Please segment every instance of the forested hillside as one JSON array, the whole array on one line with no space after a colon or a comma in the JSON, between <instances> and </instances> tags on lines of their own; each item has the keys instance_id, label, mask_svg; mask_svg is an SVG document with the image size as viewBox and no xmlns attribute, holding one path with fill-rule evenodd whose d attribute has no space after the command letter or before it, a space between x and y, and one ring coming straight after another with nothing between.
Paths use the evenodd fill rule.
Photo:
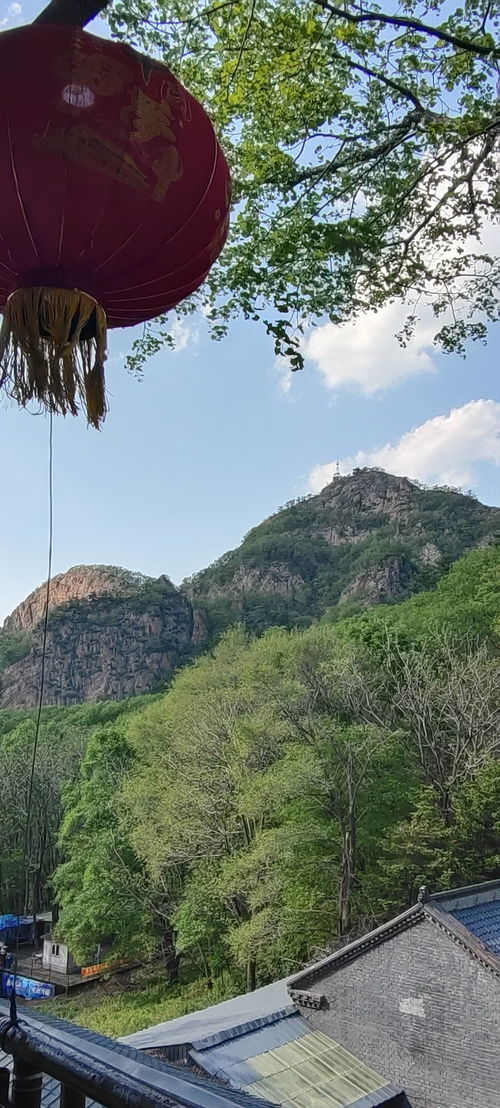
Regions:
<instances>
[{"instance_id":1,"label":"forested hillside","mask_svg":"<svg viewBox=\"0 0 500 1108\"><path fill-rule=\"evenodd\" d=\"M170 980L180 973L214 980L224 971L249 986L297 968L317 950L343 941L412 903L422 882L436 888L494 877L500 874L500 723L498 649L500 629L500 548L494 546L473 552L455 564L435 589L392 608L382 606L341 621L325 619L304 630L274 629L255 639L243 627L231 629L213 650L182 670L167 692L147 701L47 712L39 758L29 876L41 901L50 894L50 869L56 865L54 888L61 910L59 930L80 958L90 953L103 934L112 937L115 953L162 957ZM21 803L1 809L2 897L7 909L16 906L24 875L19 872ZM3 712L0 757L12 771L7 791L23 793L18 771L32 733L33 722Z\"/></svg>"}]
</instances>

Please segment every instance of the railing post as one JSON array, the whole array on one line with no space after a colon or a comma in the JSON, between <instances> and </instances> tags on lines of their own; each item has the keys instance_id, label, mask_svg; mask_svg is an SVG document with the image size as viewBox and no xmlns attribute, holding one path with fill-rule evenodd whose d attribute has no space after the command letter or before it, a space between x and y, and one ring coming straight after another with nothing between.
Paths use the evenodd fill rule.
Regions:
<instances>
[{"instance_id":1,"label":"railing post","mask_svg":"<svg viewBox=\"0 0 500 1108\"><path fill-rule=\"evenodd\" d=\"M13 1108L40 1108L42 1085L42 1072L20 1058L14 1056L12 1088L12 1102Z\"/></svg>"},{"instance_id":2,"label":"railing post","mask_svg":"<svg viewBox=\"0 0 500 1108\"><path fill-rule=\"evenodd\" d=\"M85 1094L67 1084L61 1084L60 1103L60 1108L85 1108L86 1099Z\"/></svg>"},{"instance_id":3,"label":"railing post","mask_svg":"<svg viewBox=\"0 0 500 1108\"><path fill-rule=\"evenodd\" d=\"M7 1108L8 1102L10 1078L10 1070L4 1067L5 1068L0 1068L0 1105L3 1108Z\"/></svg>"}]
</instances>

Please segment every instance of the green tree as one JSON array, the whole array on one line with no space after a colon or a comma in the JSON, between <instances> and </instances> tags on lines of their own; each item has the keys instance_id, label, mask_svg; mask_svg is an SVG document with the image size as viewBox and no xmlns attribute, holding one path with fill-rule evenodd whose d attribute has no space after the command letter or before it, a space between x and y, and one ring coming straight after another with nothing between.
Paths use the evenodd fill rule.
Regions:
<instances>
[{"instance_id":1,"label":"green tree","mask_svg":"<svg viewBox=\"0 0 500 1108\"><path fill-rule=\"evenodd\" d=\"M271 631L255 649L257 660L256 679L267 691L276 712L287 728L287 756L299 746L304 749L306 760L302 768L291 775L297 790L309 789L337 841L337 851L329 850L330 863L323 870L331 873L330 896L337 899L337 932L342 936L350 932L354 924L353 911L355 898L362 883L363 857L369 850L369 797L377 794L388 772L394 778L394 768L401 759L400 736L388 726L389 720L378 694L380 675L365 653L340 640L332 628L316 626L303 633L288 635ZM380 803L389 826L404 809L406 768L403 764L399 782L398 800L390 808ZM376 826L376 835L382 835L385 831L380 821ZM313 776L308 780L307 765Z\"/></svg>"},{"instance_id":2,"label":"green tree","mask_svg":"<svg viewBox=\"0 0 500 1108\"><path fill-rule=\"evenodd\" d=\"M230 241L200 294L180 310L187 311L208 300L214 336L219 337L234 314L263 321L294 369L302 365L301 331L318 320L345 321L398 297L407 301L408 317L400 341L407 342L422 303L430 303L438 319L436 326L444 350L463 350L467 337L484 339L489 321L498 319L499 260L490 253L483 231L489 220L497 218L499 205L496 147L499 125L497 90L499 54L497 8L486 0L473 0L464 7L438 0L430 6L422 0L406 0L402 6L336 4L326 0L119 0L110 11L112 33L163 57L208 107L220 132L233 169L235 201ZM139 368L145 355L161 346L167 334L163 321L147 330L147 339L136 344L132 364Z\"/></svg>"},{"instance_id":3,"label":"green tree","mask_svg":"<svg viewBox=\"0 0 500 1108\"><path fill-rule=\"evenodd\" d=\"M378 866L370 875L371 893L380 913L389 916L415 903L420 886L425 885L434 890L456 887L464 874L463 863L464 851L459 834L445 819L437 801L433 788L425 787L413 791L411 798L412 809L408 818L397 824L382 845ZM481 879L478 873L473 880Z\"/></svg>"},{"instance_id":4,"label":"green tree","mask_svg":"<svg viewBox=\"0 0 500 1108\"><path fill-rule=\"evenodd\" d=\"M238 755L239 741L235 724L248 708L248 692L242 679L242 661L248 646L248 635L237 629L227 634L214 651L180 673L165 698L131 720L130 735L138 759L123 788L123 802L130 817L133 843L154 883L179 880L178 902L172 905L171 921L174 929L180 927L177 948L214 973L227 953L228 929L248 915L248 904L236 897L225 897L219 886L220 867L223 860L237 851L253 832L235 802L244 766ZM209 901L223 906L215 915L206 911L205 897L209 891ZM255 977L253 965L246 967L249 984ZM219 923L214 931L214 917Z\"/></svg>"},{"instance_id":5,"label":"green tree","mask_svg":"<svg viewBox=\"0 0 500 1108\"><path fill-rule=\"evenodd\" d=\"M50 879L58 860L57 836L62 814L62 790L74 779L85 742L85 732L78 726L42 725L35 758L29 810L30 784L35 736L35 721L17 712L16 725L0 736L0 759L2 782L2 803L0 807L0 902L3 910L23 913L36 912L50 905L51 895Z\"/></svg>"},{"instance_id":6,"label":"green tree","mask_svg":"<svg viewBox=\"0 0 500 1108\"><path fill-rule=\"evenodd\" d=\"M486 647L466 635L457 640L443 634L431 637L425 644L402 648L396 638L388 638L385 662L385 696L387 700L387 717L405 731L409 758L418 765L424 783L432 787L446 823L451 824L454 819L454 796L459 786L471 780L480 769L500 753L500 670L497 658L490 658Z\"/></svg>"},{"instance_id":7,"label":"green tree","mask_svg":"<svg viewBox=\"0 0 500 1108\"><path fill-rule=\"evenodd\" d=\"M409 644L418 641L426 641L438 631L458 637L467 634L496 648L500 631L500 544L494 544L484 549L473 550L455 562L433 590L424 592L400 604L389 607L378 606L350 621L343 630L348 636L376 651L384 651L388 628L395 633L399 642Z\"/></svg>"},{"instance_id":8,"label":"green tree","mask_svg":"<svg viewBox=\"0 0 500 1108\"><path fill-rule=\"evenodd\" d=\"M478 880L478 875L485 879L497 878L500 873L500 762L496 757L482 766L470 781L465 784L459 791L455 801L456 824L463 843L461 854L461 868L473 882Z\"/></svg>"},{"instance_id":9,"label":"green tree","mask_svg":"<svg viewBox=\"0 0 500 1108\"><path fill-rule=\"evenodd\" d=\"M57 929L77 957L84 961L90 958L96 947L105 940L110 942L116 955L144 955L153 945L152 935L154 928L148 884L144 877L139 861L130 845L121 817L119 806L119 788L125 773L130 767L133 753L121 729L113 724L96 730L89 742L81 767L79 778L66 792L65 811L58 842L64 859L55 872L54 882L60 913Z\"/></svg>"},{"instance_id":10,"label":"green tree","mask_svg":"<svg viewBox=\"0 0 500 1108\"><path fill-rule=\"evenodd\" d=\"M255 638L239 626L226 633L214 649L180 671L167 692L121 720L111 713L110 722L91 733L78 781L68 791L60 841L66 857L55 878L62 906L61 929L78 952L108 935L118 952L164 953L169 973L194 972L212 982L228 969L238 989L293 971L316 952L370 927L414 901L419 884L439 887L497 875L500 863L500 777L498 769L498 684L495 623L499 607L494 585L497 554L478 550L451 571L435 591L396 608L297 630L275 629ZM455 612L460 612L461 636L455 634Z\"/></svg>"}]
</instances>

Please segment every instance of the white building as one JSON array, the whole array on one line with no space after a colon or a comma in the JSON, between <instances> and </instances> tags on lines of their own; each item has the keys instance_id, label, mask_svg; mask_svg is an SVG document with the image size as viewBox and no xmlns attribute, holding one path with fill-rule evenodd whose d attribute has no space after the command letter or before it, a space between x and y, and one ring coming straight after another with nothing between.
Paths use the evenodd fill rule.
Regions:
<instances>
[{"instance_id":1,"label":"white building","mask_svg":"<svg viewBox=\"0 0 500 1108\"><path fill-rule=\"evenodd\" d=\"M44 968L53 970L59 973L68 974L75 972L79 968L74 959L67 945L57 940L56 941L49 935L44 937L43 944L43 949L42 964Z\"/></svg>"}]
</instances>

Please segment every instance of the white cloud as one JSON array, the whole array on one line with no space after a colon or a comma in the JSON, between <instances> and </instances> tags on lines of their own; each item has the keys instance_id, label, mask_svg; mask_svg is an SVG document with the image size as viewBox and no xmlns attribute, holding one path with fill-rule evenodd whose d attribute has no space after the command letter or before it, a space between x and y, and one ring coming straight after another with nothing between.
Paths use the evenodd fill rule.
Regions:
<instances>
[{"instance_id":1,"label":"white cloud","mask_svg":"<svg viewBox=\"0 0 500 1108\"><path fill-rule=\"evenodd\" d=\"M432 483L468 486L474 484L476 463L487 462L500 466L500 403L490 399L479 399L453 409L447 414L434 417L405 434L394 444L388 443L372 451L360 451L354 456L341 461L341 473L349 472L355 466L378 466L392 473ZM331 479L335 463L331 462L313 467L309 477L309 487L312 492L319 492Z\"/></svg>"},{"instance_id":2,"label":"white cloud","mask_svg":"<svg viewBox=\"0 0 500 1108\"><path fill-rule=\"evenodd\" d=\"M196 344L199 340L199 329L197 323L187 319L176 317L169 329L175 344L174 351L179 352L185 349L190 344Z\"/></svg>"},{"instance_id":3,"label":"white cloud","mask_svg":"<svg viewBox=\"0 0 500 1108\"><path fill-rule=\"evenodd\" d=\"M344 387L353 388L369 395L395 385L412 376L437 371L432 356L433 340L437 327L431 310L427 307L423 310L414 335L406 347L402 348L395 336L403 327L410 312L408 305L397 301L386 305L377 312L368 312L353 323L339 325L328 323L309 332L304 343L304 355L315 364L327 388L334 390Z\"/></svg>"},{"instance_id":4,"label":"white cloud","mask_svg":"<svg viewBox=\"0 0 500 1108\"><path fill-rule=\"evenodd\" d=\"M4 27L19 23L23 13L21 4L17 2L13 2L8 5L5 16L0 21L0 27Z\"/></svg>"},{"instance_id":5,"label":"white cloud","mask_svg":"<svg viewBox=\"0 0 500 1108\"><path fill-rule=\"evenodd\" d=\"M303 352L316 368L328 389L350 388L371 395L399 384L409 377L437 371L435 357L439 350L434 343L434 336L449 319L444 315L437 319L429 305L424 302L416 309L400 300L385 304L379 311L367 312L351 323L339 325L328 323L310 330L303 343ZM468 237L460 246L460 254L489 254L496 258L500 250L500 221L485 220L478 238ZM419 317L412 340L403 349L396 337L413 311ZM458 254L458 247L448 243L434 248L433 267L438 271L440 256L449 260ZM453 282L456 300L454 308L457 315L464 314L467 306L460 303L460 291L466 280L458 278Z\"/></svg>"},{"instance_id":6,"label":"white cloud","mask_svg":"<svg viewBox=\"0 0 500 1108\"><path fill-rule=\"evenodd\" d=\"M310 471L308 479L308 487L309 491L315 494L319 493L324 487L332 481L333 475L336 467L336 463L332 461L324 464L318 464ZM343 465L341 468L341 474L345 476L346 471Z\"/></svg>"},{"instance_id":7,"label":"white cloud","mask_svg":"<svg viewBox=\"0 0 500 1108\"><path fill-rule=\"evenodd\" d=\"M286 396L289 394L292 386L293 376L290 366L290 361L286 358L278 355L275 359L274 367L278 375L278 387L282 394Z\"/></svg>"}]
</instances>

